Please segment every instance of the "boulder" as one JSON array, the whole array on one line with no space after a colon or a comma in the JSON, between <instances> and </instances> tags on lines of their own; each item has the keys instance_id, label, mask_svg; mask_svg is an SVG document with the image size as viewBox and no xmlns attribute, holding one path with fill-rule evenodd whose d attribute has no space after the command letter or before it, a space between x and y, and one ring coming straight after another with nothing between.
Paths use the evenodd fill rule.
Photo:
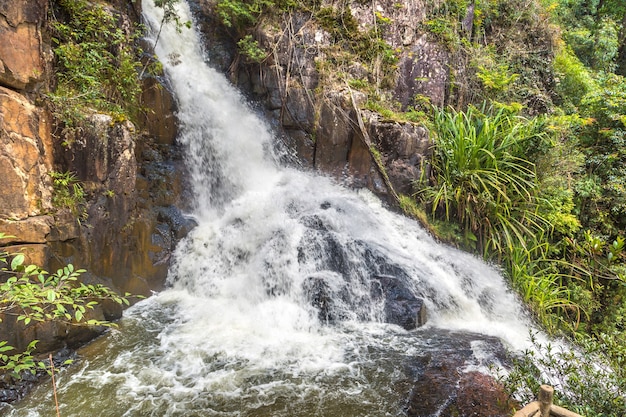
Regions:
<instances>
[{"instance_id":1,"label":"boulder","mask_svg":"<svg viewBox=\"0 0 626 417\"><path fill-rule=\"evenodd\" d=\"M406 410L406 417L418 417L434 415L445 416L489 417L509 417L518 406L509 397L504 387L492 376L476 369L486 369L487 363L480 363L475 354L476 345L486 349L495 361L506 362L506 350L498 338L462 332L439 331L430 336L434 342L431 351L413 358L416 370Z\"/></svg>"}]
</instances>

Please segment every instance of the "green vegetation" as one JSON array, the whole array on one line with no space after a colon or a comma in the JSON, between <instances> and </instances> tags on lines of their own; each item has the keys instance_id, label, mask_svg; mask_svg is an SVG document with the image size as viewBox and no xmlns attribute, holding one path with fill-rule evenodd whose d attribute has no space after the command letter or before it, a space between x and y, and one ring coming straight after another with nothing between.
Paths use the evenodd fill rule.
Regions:
<instances>
[{"instance_id":1,"label":"green vegetation","mask_svg":"<svg viewBox=\"0 0 626 417\"><path fill-rule=\"evenodd\" d=\"M594 339L582 338L578 340L581 350L577 352L542 343L537 340L535 336L531 335L533 349L527 351L515 361L515 366L511 374L502 379L509 390L517 392L523 404L531 402L541 383L546 383L559 388L556 394L555 403L584 416L621 417L626 409L626 350L624 344L607 335L603 335ZM545 380L545 369L550 370L549 380ZM612 362L608 361L607 357L618 358Z\"/></svg>"},{"instance_id":2,"label":"green vegetation","mask_svg":"<svg viewBox=\"0 0 626 417\"><path fill-rule=\"evenodd\" d=\"M618 0L535 0L521 3L510 0L451 1L433 2L422 27L459 59L451 69L453 80L448 109L433 109L430 128L434 141L431 176L416 183L416 201L427 212L434 231L444 238L501 264L514 286L547 331L566 337L580 347L576 354L557 352L540 345L544 358L530 352L520 358L512 374L505 381L510 390L519 394L537 392L537 384L546 382L561 386L561 404L586 416L619 416L625 408L624 364L626 336L626 268L624 246L626 223L626 42L626 3ZM468 6L474 4L474 14L468 27ZM539 369L556 379L543 381ZM403 207L416 211L404 201ZM460 67L462 77L454 76Z\"/></svg>"},{"instance_id":3,"label":"green vegetation","mask_svg":"<svg viewBox=\"0 0 626 417\"><path fill-rule=\"evenodd\" d=\"M87 220L86 201L86 196L82 184L73 172L60 172L52 171L49 174L53 181L53 186L52 205L58 209L68 209L78 221Z\"/></svg>"},{"instance_id":4,"label":"green vegetation","mask_svg":"<svg viewBox=\"0 0 626 417\"><path fill-rule=\"evenodd\" d=\"M398 196L403 211L429 221L439 236L501 264L516 290L548 331L579 342L580 355L544 350L547 356L540 358L529 352L520 359L506 383L513 393L536 392L536 383L562 384L560 403L587 416L621 416L624 405L626 326L626 268L624 247L626 222L626 2L619 0L426 0L427 16L419 28L444 45L451 57L448 108L433 110L427 98L417 95L407 110L398 108L384 88L392 85L399 53L383 40L383 33L393 21L377 11L370 27L359 27L347 2L328 4L313 0L218 0L215 7L225 29L232 35L243 58L254 63L265 61L271 48L254 37L259 23L279 26L283 13L296 10L331 36L331 45L323 50L325 59L317 63L322 83L344 85L368 93L367 108L392 121L420 123L430 128L434 141L431 176L416 183L416 196ZM87 109L109 113L120 118L133 118L138 110L140 51L130 46L141 31L136 27L130 34L117 27L116 17L99 4L81 0L59 0L53 11L53 48L61 69L56 90L50 96L53 112L67 130L78 129ZM56 279L66 291L78 287L72 268L49 275L10 261L7 253L0 260L17 279L10 283L42 288L43 304L61 299L60 294L48 301L47 279ZM55 205L81 213L83 191L70 173L54 173ZM164 22L183 27L173 7L178 0L156 0L165 11ZM74 323L82 303L64 307ZM539 368L558 377L553 381L541 381ZM0 358L9 363L8 347L0 341ZM599 356L613 372L592 363ZM366 71L348 75L355 63ZM384 172L379 154L372 148L371 153ZM66 315L44 319L68 319ZM33 345L24 354L29 358Z\"/></svg>"},{"instance_id":5,"label":"green vegetation","mask_svg":"<svg viewBox=\"0 0 626 417\"><path fill-rule=\"evenodd\" d=\"M433 214L438 214L448 220L454 220L462 226L466 240L475 241L480 252L496 252L501 255L516 245L524 246L525 239L546 227L545 222L536 212L537 180L533 164L525 158L532 146L544 140L536 119L525 119L504 107L479 110L471 105L465 113L452 110L435 110L433 131L435 135L435 151L433 159L432 185L423 186L419 193L426 205L430 206Z\"/></svg>"},{"instance_id":6,"label":"green vegetation","mask_svg":"<svg viewBox=\"0 0 626 417\"><path fill-rule=\"evenodd\" d=\"M75 325L100 326L113 326L111 322L87 318L88 314L100 301L108 300L121 305L129 305L128 294L120 296L109 288L101 285L87 285L77 280L84 270L77 270L70 264L52 273L48 273L35 264L25 264L25 257L23 253L10 253L0 248L0 274L3 278L0 284L0 317L13 316L26 327L37 322L57 321ZM0 372L9 372L18 378L24 371L35 373L37 369L46 369L46 365L34 357L37 340L32 341L24 352L9 353L16 350L0 339ZM0 233L0 240L7 237L4 233Z\"/></svg>"},{"instance_id":7,"label":"green vegetation","mask_svg":"<svg viewBox=\"0 0 626 417\"><path fill-rule=\"evenodd\" d=\"M365 28L360 28L347 3L341 2L331 5L323 5L317 0L310 0L302 2L295 2L291 0L218 0L215 7L223 25L237 42L239 53L249 62L257 63L266 59L274 45L263 45L255 38L257 25L278 26L283 24L282 17L285 13L297 11L325 30L331 38L330 46L323 48L326 58L323 63L319 63L318 69L326 84L335 83L355 82L354 88L375 90L381 87L391 87L397 64L397 51L382 39L383 30L393 21L379 12L375 13L373 24ZM374 80L353 80L347 73L347 69L356 63L362 64L373 76ZM296 35L287 31L283 34L290 36Z\"/></svg>"},{"instance_id":8,"label":"green vegetation","mask_svg":"<svg viewBox=\"0 0 626 417\"><path fill-rule=\"evenodd\" d=\"M240 53L252 62L259 63L263 61L267 58L267 53L259 46L258 41L252 38L252 35L247 35L240 39L237 43Z\"/></svg>"},{"instance_id":9,"label":"green vegetation","mask_svg":"<svg viewBox=\"0 0 626 417\"><path fill-rule=\"evenodd\" d=\"M139 27L134 28L128 32L124 31L118 23L119 18L101 4L89 2L85 0L58 0L52 10L52 34L53 50L59 66L56 90L48 95L53 113L57 120L61 122L65 135L70 134L80 127L82 121L89 110L111 114L117 119L134 119L140 110L139 101L141 86L139 75L142 66L140 61L141 51L134 46L142 32Z\"/></svg>"}]
</instances>

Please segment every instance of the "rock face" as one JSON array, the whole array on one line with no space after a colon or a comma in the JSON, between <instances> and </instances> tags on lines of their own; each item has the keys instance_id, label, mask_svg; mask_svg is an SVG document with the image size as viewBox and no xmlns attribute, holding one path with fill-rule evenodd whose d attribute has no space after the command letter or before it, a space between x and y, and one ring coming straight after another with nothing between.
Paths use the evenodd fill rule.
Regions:
<instances>
[{"instance_id":1,"label":"rock face","mask_svg":"<svg viewBox=\"0 0 626 417\"><path fill-rule=\"evenodd\" d=\"M50 205L50 178L46 175L52 169L52 145L50 131L50 121L46 112L40 108L35 107L30 101L23 96L11 90L0 87L0 122L2 126L0 133L0 175L3 179L4 186L0 188L0 217L17 221L42 214Z\"/></svg>"},{"instance_id":2,"label":"rock face","mask_svg":"<svg viewBox=\"0 0 626 417\"><path fill-rule=\"evenodd\" d=\"M46 48L42 41L42 26L47 13L48 0L1 0L0 5L0 36L2 40L0 44L0 84L18 90L32 90L39 87L46 81L46 64L50 55L45 52Z\"/></svg>"},{"instance_id":3,"label":"rock face","mask_svg":"<svg viewBox=\"0 0 626 417\"><path fill-rule=\"evenodd\" d=\"M119 121L108 115L94 113L88 115L82 126L68 137L42 104L46 99L40 92L49 89L53 76L51 62L52 55L47 33L47 0L0 0L0 145L0 178L4 179L0 192L0 232L13 236L0 242L6 251L23 250L29 261L50 270L69 263L89 271L81 277L89 283L103 283L118 291L145 295L163 287L170 255L176 243L196 224L182 214L184 203L182 159L174 140L177 133L176 103L162 79L149 77L145 79L142 104L150 109L136 126L128 121ZM75 345L92 337L97 333L51 324L25 327L5 319L0 325L1 340L11 335L10 344L21 349L34 337L40 339L38 347L42 350L56 349L66 345ZM84 192L76 208L53 203L58 192L51 176L55 173L72 173ZM139 17L140 1L115 0L108 3L120 13L120 25L130 25L130 19ZM119 306L103 305L98 318L114 319L121 315Z\"/></svg>"},{"instance_id":4,"label":"rock face","mask_svg":"<svg viewBox=\"0 0 626 417\"><path fill-rule=\"evenodd\" d=\"M334 35L315 23L310 14L295 12L281 17L279 21L266 22L259 25L255 35L261 45L273 53L260 64L250 63L244 57L221 53L229 47L228 40L220 30L219 19L214 15L213 0L192 0L202 30L215 53L218 68L228 72L232 80L256 99L265 104L269 116L283 132L304 166L315 168L355 187L365 187L382 196L391 196L390 184L399 193L412 193L412 181L419 178L427 169L423 162L430 152L430 140L426 129L412 123L402 123L386 120L372 112L363 110L368 99L367 94L347 87L347 80L367 80L375 84L377 75L358 62L345 65L346 79L338 84L336 76L325 73L324 62L333 58L329 55ZM397 76L393 86L387 88L404 110L413 105L416 96L428 97L432 103L443 104L447 93L445 88L449 81L448 52L418 30L419 24L425 17L425 7L422 1L412 0L399 7L397 3L384 1L375 3L350 2L336 6L333 1L324 1L324 7L348 7L359 28L365 30L372 26L375 13L388 18L394 22L390 30L383 32L383 38L391 47L400 50ZM374 158L374 151L380 151L383 166L379 167ZM389 179L389 183L384 180L381 167Z\"/></svg>"}]
</instances>

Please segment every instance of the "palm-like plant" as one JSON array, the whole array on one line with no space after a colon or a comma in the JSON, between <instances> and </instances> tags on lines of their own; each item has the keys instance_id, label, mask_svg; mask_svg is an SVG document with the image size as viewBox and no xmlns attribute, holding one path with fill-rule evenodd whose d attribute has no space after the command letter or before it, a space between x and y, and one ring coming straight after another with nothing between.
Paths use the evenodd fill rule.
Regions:
<instances>
[{"instance_id":1,"label":"palm-like plant","mask_svg":"<svg viewBox=\"0 0 626 417\"><path fill-rule=\"evenodd\" d=\"M511 109L501 106L497 108L485 106L481 109L471 106L464 113L450 109L434 109L434 132L435 146L430 184L418 192L424 201L432 207L433 216L438 214L448 220L453 219L463 226L468 238L476 241L480 250L500 253L506 248L510 249L516 244L524 244L524 236L531 235L537 230L542 228L545 223L536 213L534 201L537 184L535 165L525 157L533 142L543 139L539 123L536 119L530 120L517 115Z\"/></svg>"}]
</instances>

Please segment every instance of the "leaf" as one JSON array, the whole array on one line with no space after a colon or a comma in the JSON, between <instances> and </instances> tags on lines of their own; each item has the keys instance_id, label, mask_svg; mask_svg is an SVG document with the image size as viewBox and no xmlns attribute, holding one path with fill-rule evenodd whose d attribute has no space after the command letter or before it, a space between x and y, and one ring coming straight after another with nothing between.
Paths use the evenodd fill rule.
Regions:
<instances>
[{"instance_id":1,"label":"leaf","mask_svg":"<svg viewBox=\"0 0 626 417\"><path fill-rule=\"evenodd\" d=\"M14 347L9 345L3 345L5 346L0 346L0 352L5 352L10 351L14 349ZM6 343L6 341L3 341L3 343Z\"/></svg>"},{"instance_id":2,"label":"leaf","mask_svg":"<svg viewBox=\"0 0 626 417\"><path fill-rule=\"evenodd\" d=\"M38 270L38 268L36 265L32 264L26 267L24 272L26 275L30 275L34 273L34 272Z\"/></svg>"},{"instance_id":3,"label":"leaf","mask_svg":"<svg viewBox=\"0 0 626 417\"><path fill-rule=\"evenodd\" d=\"M20 253L21 254L17 254L13 259L11 263L11 269L15 271L18 267L22 265L25 259L24 255Z\"/></svg>"},{"instance_id":4,"label":"leaf","mask_svg":"<svg viewBox=\"0 0 626 417\"><path fill-rule=\"evenodd\" d=\"M75 314L76 321L80 322L82 320L83 316L83 312L81 310L77 310L76 309Z\"/></svg>"}]
</instances>

